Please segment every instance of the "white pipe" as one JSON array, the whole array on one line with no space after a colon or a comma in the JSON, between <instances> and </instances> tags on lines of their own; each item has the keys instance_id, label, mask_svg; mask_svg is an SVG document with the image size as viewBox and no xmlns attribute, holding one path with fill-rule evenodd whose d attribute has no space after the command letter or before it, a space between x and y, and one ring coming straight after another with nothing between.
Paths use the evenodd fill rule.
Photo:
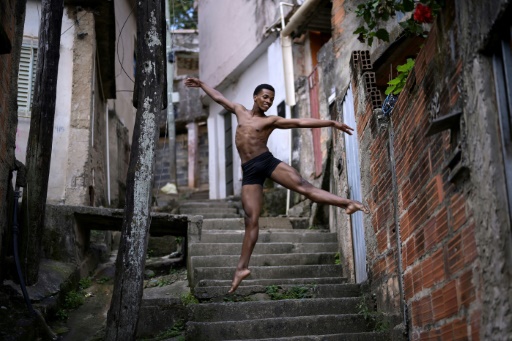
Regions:
<instances>
[{"instance_id":1,"label":"white pipe","mask_svg":"<svg viewBox=\"0 0 512 341\"><path fill-rule=\"evenodd\" d=\"M107 176L106 174L107 182L107 201L109 206L110 206L111 200L110 179L110 166L109 145L109 122L108 107L108 103L107 101L105 108L106 134L106 164Z\"/></svg>"},{"instance_id":2,"label":"white pipe","mask_svg":"<svg viewBox=\"0 0 512 341\"><path fill-rule=\"evenodd\" d=\"M300 7L297 11L290 19L287 26L283 28L281 34L284 36L289 36L299 25L303 23L306 15L317 7L321 0L306 0Z\"/></svg>"},{"instance_id":3,"label":"white pipe","mask_svg":"<svg viewBox=\"0 0 512 341\"><path fill-rule=\"evenodd\" d=\"M284 81L285 87L285 94L286 104L289 106L293 106L296 104L294 84L293 56L292 51L292 41L290 36L283 36L281 32L282 59L283 58Z\"/></svg>"}]
</instances>

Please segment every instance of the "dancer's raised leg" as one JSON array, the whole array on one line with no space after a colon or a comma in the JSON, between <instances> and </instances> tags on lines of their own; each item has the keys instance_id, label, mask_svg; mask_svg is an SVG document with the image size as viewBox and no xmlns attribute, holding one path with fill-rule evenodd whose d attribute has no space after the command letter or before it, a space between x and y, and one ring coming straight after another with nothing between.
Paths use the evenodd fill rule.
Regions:
<instances>
[{"instance_id":1,"label":"dancer's raised leg","mask_svg":"<svg viewBox=\"0 0 512 341\"><path fill-rule=\"evenodd\" d=\"M336 206L345 209L346 214L351 214L359 210L369 214L369 208L360 202L340 197L324 190L315 187L307 181L292 167L283 162L281 162L276 168L272 174L271 179L285 187L305 196L314 202Z\"/></svg>"},{"instance_id":2,"label":"dancer's raised leg","mask_svg":"<svg viewBox=\"0 0 512 341\"><path fill-rule=\"evenodd\" d=\"M262 205L263 193L262 186L255 184L250 185L244 185L242 188L242 202L245 213L245 233L243 241L241 254L233 279L229 293L232 293L236 290L243 279L250 275L249 264L250 259L259 234L259 227L258 223Z\"/></svg>"}]
</instances>

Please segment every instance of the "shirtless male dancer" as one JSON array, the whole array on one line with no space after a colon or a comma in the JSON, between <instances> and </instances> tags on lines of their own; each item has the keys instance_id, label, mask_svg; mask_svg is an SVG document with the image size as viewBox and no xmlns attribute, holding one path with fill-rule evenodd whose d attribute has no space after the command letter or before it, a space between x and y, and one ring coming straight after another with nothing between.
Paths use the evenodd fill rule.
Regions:
<instances>
[{"instance_id":1,"label":"shirtless male dancer","mask_svg":"<svg viewBox=\"0 0 512 341\"><path fill-rule=\"evenodd\" d=\"M259 234L259 219L263 197L263 183L267 177L277 183L306 197L316 203L327 204L343 208L348 215L360 210L369 214L369 209L360 202L339 197L326 191L315 187L308 182L292 167L274 157L270 152L267 146L268 138L274 129L333 127L351 135L353 128L333 120L323 120L310 118L286 119L279 116L268 116L264 114L273 104L275 91L271 85L263 84L256 87L253 95L254 103L250 111L239 103L234 103L227 99L219 92L196 78L188 78L184 81L186 86L200 88L217 103L236 115L238 123L235 138L235 143L242 162L243 177L241 198L245 215L245 233L243 241L241 255L237 266L229 293L233 293L237 288L243 279L250 275L249 261Z\"/></svg>"}]
</instances>

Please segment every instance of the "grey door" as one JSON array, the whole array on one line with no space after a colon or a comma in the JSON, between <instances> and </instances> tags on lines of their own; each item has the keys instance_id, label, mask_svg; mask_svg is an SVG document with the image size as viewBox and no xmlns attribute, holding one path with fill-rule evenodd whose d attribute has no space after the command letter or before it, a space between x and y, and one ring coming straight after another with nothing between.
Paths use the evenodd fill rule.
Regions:
<instances>
[{"instance_id":1,"label":"grey door","mask_svg":"<svg viewBox=\"0 0 512 341\"><path fill-rule=\"evenodd\" d=\"M343 103L343 115L345 124L355 129L352 135L344 134L345 138L347 165L347 172L349 192L349 198L355 200L362 202L361 183L359 156L359 148L354 109L354 101L351 87L349 87ZM359 211L351 215L351 222L354 259L355 276L357 284L367 280L366 263L366 251L364 235L363 219L362 212Z\"/></svg>"},{"instance_id":2,"label":"grey door","mask_svg":"<svg viewBox=\"0 0 512 341\"><path fill-rule=\"evenodd\" d=\"M225 145L225 163L226 173L225 171L226 177L226 196L233 195L233 162L232 127L232 118L231 113L226 112L224 115Z\"/></svg>"}]
</instances>

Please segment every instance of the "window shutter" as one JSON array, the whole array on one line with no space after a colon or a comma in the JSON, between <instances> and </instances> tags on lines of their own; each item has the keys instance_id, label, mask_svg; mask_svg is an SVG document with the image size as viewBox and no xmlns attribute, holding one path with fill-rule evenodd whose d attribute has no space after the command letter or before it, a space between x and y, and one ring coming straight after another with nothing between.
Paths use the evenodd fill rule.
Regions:
<instances>
[{"instance_id":1,"label":"window shutter","mask_svg":"<svg viewBox=\"0 0 512 341\"><path fill-rule=\"evenodd\" d=\"M18 78L18 95L17 99L18 103L18 114L21 116L30 116L30 112L35 81L35 67L37 63L37 49L30 46L22 46L21 51Z\"/></svg>"}]
</instances>

